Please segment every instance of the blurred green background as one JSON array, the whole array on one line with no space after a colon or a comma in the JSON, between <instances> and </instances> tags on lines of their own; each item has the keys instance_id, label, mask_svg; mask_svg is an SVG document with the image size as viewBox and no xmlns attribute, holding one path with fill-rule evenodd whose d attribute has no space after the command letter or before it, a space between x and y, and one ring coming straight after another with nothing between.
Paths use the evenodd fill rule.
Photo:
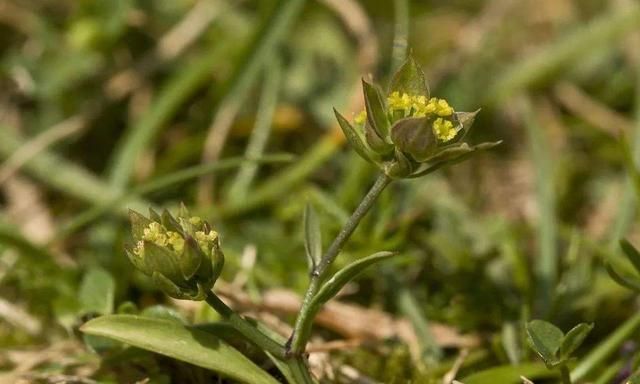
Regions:
<instances>
[{"instance_id":1,"label":"blurred green background","mask_svg":"<svg viewBox=\"0 0 640 384\"><path fill-rule=\"evenodd\" d=\"M442 376L462 360L458 378L488 367L536 360L522 343L521 324L531 318L547 318L566 330L582 320L597 324L581 354L589 352L636 312L636 296L612 282L603 268L603 259L624 265L617 246L621 237L639 241L634 160L640 160L640 6L636 0L456 0L452 1L260 0L94 0L0 0L0 378L9 382L53 382L55 377L104 382L207 382L210 374L188 365L82 337L76 329L86 318L106 312L149 309L196 322L216 319L215 314L197 304L169 300L131 267L122 247L130 238L125 209L151 206L174 209L182 202L212 223L221 235L227 261L220 289L228 300L287 331L307 279L301 222L307 201L318 210L326 243L333 237L371 184L377 171L349 149L333 117L332 106L349 118L362 109L361 76L384 85L409 48L425 70L432 95L447 98L456 111L481 109L470 142L505 140L498 148L423 179L397 182L386 191L337 261L339 265L380 250L398 250L402 255L385 266L369 270L339 298L357 314L338 310L320 323L311 367L329 382L347 380L349 372L381 382L442 382ZM591 373L595 381L610 367L624 368L637 347L630 345L631 355L616 355ZM388 330L367 331L376 315L392 322Z\"/></svg>"}]
</instances>

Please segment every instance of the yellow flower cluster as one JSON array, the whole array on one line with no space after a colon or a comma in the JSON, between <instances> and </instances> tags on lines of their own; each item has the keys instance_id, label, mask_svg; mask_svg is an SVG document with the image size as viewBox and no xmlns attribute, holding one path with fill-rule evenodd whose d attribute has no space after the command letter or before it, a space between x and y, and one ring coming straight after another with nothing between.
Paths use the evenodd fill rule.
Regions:
<instances>
[{"instance_id":1,"label":"yellow flower cluster","mask_svg":"<svg viewBox=\"0 0 640 384\"><path fill-rule=\"evenodd\" d=\"M137 243L133 251L137 256L142 256L144 252L144 241L149 241L159 246L169 248L177 253L183 253L185 241L182 235L177 232L167 230L164 226L157 222L151 222L143 231L142 240ZM207 233L200 231L195 232L194 237L201 249L206 250L210 248L210 243L215 241L218 236L217 232L211 230ZM188 220L191 224L196 225L200 223L201 219L197 217L193 217Z\"/></svg>"},{"instance_id":2,"label":"yellow flower cluster","mask_svg":"<svg viewBox=\"0 0 640 384\"><path fill-rule=\"evenodd\" d=\"M217 232L213 231L209 231L209 233L205 233L204 231L199 231L195 232L194 237L200 246L203 247L203 245L208 245L209 242L215 242L218 236Z\"/></svg>"},{"instance_id":3,"label":"yellow flower cluster","mask_svg":"<svg viewBox=\"0 0 640 384\"><path fill-rule=\"evenodd\" d=\"M448 141L452 139L457 135L457 131L454 127L452 122L439 117L434 121L432 126L434 133L438 139L444 142Z\"/></svg>"},{"instance_id":4,"label":"yellow flower cluster","mask_svg":"<svg viewBox=\"0 0 640 384\"><path fill-rule=\"evenodd\" d=\"M158 222L151 222L143 231L143 240L139 242L133 252L140 255L144 249L144 241L148 241L162 247L169 247L177 253L181 253L184 248L184 239L180 234L174 231L169 231Z\"/></svg>"},{"instance_id":5,"label":"yellow flower cluster","mask_svg":"<svg viewBox=\"0 0 640 384\"><path fill-rule=\"evenodd\" d=\"M405 93L400 94L399 92L395 91L390 94L387 100L390 110L401 110L405 111L405 114L415 117L423 117L429 114L436 114L437 116L444 117L451 116L455 110L448 104L446 100L433 97L429 99L422 95L412 96Z\"/></svg>"}]
</instances>

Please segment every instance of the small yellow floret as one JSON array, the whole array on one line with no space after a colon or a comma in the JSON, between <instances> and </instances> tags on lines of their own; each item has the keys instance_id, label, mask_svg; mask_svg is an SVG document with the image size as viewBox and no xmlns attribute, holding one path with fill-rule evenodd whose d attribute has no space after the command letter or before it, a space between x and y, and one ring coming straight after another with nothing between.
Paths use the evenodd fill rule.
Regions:
<instances>
[{"instance_id":1,"label":"small yellow floret","mask_svg":"<svg viewBox=\"0 0 640 384\"><path fill-rule=\"evenodd\" d=\"M196 216L192 216L194 217L189 218L189 222L193 225L197 225L201 223L201 218Z\"/></svg>"},{"instance_id":2,"label":"small yellow floret","mask_svg":"<svg viewBox=\"0 0 640 384\"><path fill-rule=\"evenodd\" d=\"M213 231L209 231L209 233L206 233L202 231L199 231L195 232L194 236L197 242L202 243L211 242L216 240L218 235L217 232Z\"/></svg>"},{"instance_id":3,"label":"small yellow floret","mask_svg":"<svg viewBox=\"0 0 640 384\"><path fill-rule=\"evenodd\" d=\"M401 94L397 91L393 91L387 98L389 109L394 110L403 110L408 111L412 106L413 102L413 98L406 93Z\"/></svg>"},{"instance_id":4,"label":"small yellow floret","mask_svg":"<svg viewBox=\"0 0 640 384\"><path fill-rule=\"evenodd\" d=\"M367 118L367 115L366 110L362 110L361 112L354 117L354 123L358 125L360 125L364 124Z\"/></svg>"},{"instance_id":5,"label":"small yellow floret","mask_svg":"<svg viewBox=\"0 0 640 384\"><path fill-rule=\"evenodd\" d=\"M454 111L452 107L448 104L446 100L442 99L439 99L435 105L436 109L436 115L444 117L452 115Z\"/></svg>"},{"instance_id":6,"label":"small yellow floret","mask_svg":"<svg viewBox=\"0 0 640 384\"><path fill-rule=\"evenodd\" d=\"M167 242L166 229L160 224L156 222L153 222L148 225L148 227L143 230L143 239L154 243L160 246L166 246Z\"/></svg>"},{"instance_id":7,"label":"small yellow floret","mask_svg":"<svg viewBox=\"0 0 640 384\"><path fill-rule=\"evenodd\" d=\"M457 131L454 127L452 122L448 120L444 120L443 118L437 118L433 123L433 131L436 137L441 141L446 142L452 139L457 135Z\"/></svg>"},{"instance_id":8,"label":"small yellow floret","mask_svg":"<svg viewBox=\"0 0 640 384\"><path fill-rule=\"evenodd\" d=\"M184 239L179 233L170 231L166 233L168 237L168 242L177 253L182 253L182 252L184 248Z\"/></svg>"}]
</instances>

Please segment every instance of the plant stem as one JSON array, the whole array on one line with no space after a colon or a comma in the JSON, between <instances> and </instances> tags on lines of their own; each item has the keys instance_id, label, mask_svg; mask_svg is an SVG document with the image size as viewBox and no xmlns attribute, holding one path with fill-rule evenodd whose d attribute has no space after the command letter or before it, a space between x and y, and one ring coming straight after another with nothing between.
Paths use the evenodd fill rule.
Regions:
<instances>
[{"instance_id":1,"label":"plant stem","mask_svg":"<svg viewBox=\"0 0 640 384\"><path fill-rule=\"evenodd\" d=\"M573 383L571 381L570 372L566 364L561 366L561 373L562 383L565 384L569 384Z\"/></svg>"},{"instance_id":2,"label":"plant stem","mask_svg":"<svg viewBox=\"0 0 640 384\"><path fill-rule=\"evenodd\" d=\"M269 352L278 359L285 359L284 347L279 343L259 330L255 326L232 310L216 295L212 292L208 292L206 299L206 302L217 312L235 329L249 341L265 351Z\"/></svg>"},{"instance_id":3,"label":"plant stem","mask_svg":"<svg viewBox=\"0 0 640 384\"><path fill-rule=\"evenodd\" d=\"M304 361L305 357L299 356L292 359L287 360L287 364L291 372L292 378L296 382L291 384L315 384Z\"/></svg>"},{"instance_id":4,"label":"plant stem","mask_svg":"<svg viewBox=\"0 0 640 384\"><path fill-rule=\"evenodd\" d=\"M391 181L391 178L384 174L380 174L374 184L345 224L323 256L320 262L312 272L309 286L305 294L301 308L297 318L293 332L287 344L287 354L291 356L297 356L303 353L307 343L313 319L313 308L310 307L311 302L318 290L322 281L323 281L327 271L345 244L380 194Z\"/></svg>"}]
</instances>

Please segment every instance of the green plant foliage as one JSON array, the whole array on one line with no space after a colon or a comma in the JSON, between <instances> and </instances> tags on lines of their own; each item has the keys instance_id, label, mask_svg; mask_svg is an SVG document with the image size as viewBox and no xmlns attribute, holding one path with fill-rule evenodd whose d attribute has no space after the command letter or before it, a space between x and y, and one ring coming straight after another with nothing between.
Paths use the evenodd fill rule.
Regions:
<instances>
[{"instance_id":1,"label":"green plant foliage","mask_svg":"<svg viewBox=\"0 0 640 384\"><path fill-rule=\"evenodd\" d=\"M565 335L559 328L548 322L541 320L533 320L526 325L527 339L531 347L543 360L550 369L567 363L572 354L582 343L593 328L593 324L581 323L574 327Z\"/></svg>"},{"instance_id":2,"label":"green plant foliage","mask_svg":"<svg viewBox=\"0 0 640 384\"><path fill-rule=\"evenodd\" d=\"M639 363L637 295L640 291L640 169L640 69L634 35L640 26L640 6L636 1L522 0L425 1L185 0L166 1L0 0L0 382L165 383L445 383L619 384L636 382Z\"/></svg>"},{"instance_id":3,"label":"green plant foliage","mask_svg":"<svg viewBox=\"0 0 640 384\"><path fill-rule=\"evenodd\" d=\"M147 317L127 315L112 315L100 317L84 324L81 329L85 334L107 337L140 348L167 356L212 370L232 379L249 384L271 384L278 383L270 375L254 364L235 349L211 334L206 332L184 326L174 321Z\"/></svg>"}]
</instances>

